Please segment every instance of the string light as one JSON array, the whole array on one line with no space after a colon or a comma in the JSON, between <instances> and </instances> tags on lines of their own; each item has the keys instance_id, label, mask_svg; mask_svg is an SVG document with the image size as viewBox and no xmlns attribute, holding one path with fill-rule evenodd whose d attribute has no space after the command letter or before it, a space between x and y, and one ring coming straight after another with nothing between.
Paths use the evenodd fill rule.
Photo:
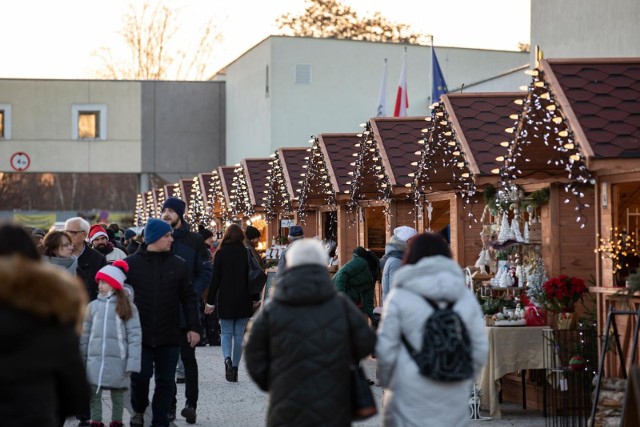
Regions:
<instances>
[{"instance_id":1,"label":"string light","mask_svg":"<svg viewBox=\"0 0 640 427\"><path fill-rule=\"evenodd\" d=\"M422 140L422 147L416 175L413 184L413 195L414 209L420 219L422 216L422 208L425 194L435 191L432 185L436 182L441 183L446 182L449 188L455 191L456 195L460 195L463 201L463 207L467 212L467 216L476 222L471 205L479 201L474 196L477 192L474 176L470 169L464 152L455 131L451 125L451 120L444 104L438 102L432 105L431 117L425 119L429 124L422 132L424 136Z\"/></svg>"},{"instance_id":2,"label":"string light","mask_svg":"<svg viewBox=\"0 0 640 427\"><path fill-rule=\"evenodd\" d=\"M508 194L508 190L514 186L517 179L523 175L520 164L531 162L529 158L525 156L526 149L533 144L543 144L551 149L557 155L550 156L547 162L549 169L562 170L566 172L568 181L564 186L564 190L576 200L576 222L580 223L580 228L585 228L587 220L584 209L590 207L583 199L585 195L583 190L583 186L591 186L595 185L595 179L591 171L587 167L582 152L573 132L566 121L564 113L556 101L552 89L545 79L545 73L541 70L533 70L532 77L532 82L529 86L527 95L522 104L522 119L512 128L513 136L508 148L508 154L503 165L498 172L500 176L499 187L504 190L498 194ZM571 201L566 198L565 203Z\"/></svg>"},{"instance_id":3,"label":"string light","mask_svg":"<svg viewBox=\"0 0 640 427\"><path fill-rule=\"evenodd\" d=\"M271 157L269 164L269 174L267 177L267 184L268 188L265 198L266 218L269 220L277 219L279 206L283 212L292 212L292 207L291 198L287 190L286 182L283 165L281 164L284 160L280 158L277 150Z\"/></svg>"},{"instance_id":4,"label":"string light","mask_svg":"<svg viewBox=\"0 0 640 427\"><path fill-rule=\"evenodd\" d=\"M318 137L312 136L309 142L313 145L308 150L308 156L304 176L302 182L298 182L301 186L299 193L298 218L300 222L304 222L307 212L310 210L309 199L322 199L324 205L329 207L333 211L337 209L336 204L336 194L330 179L326 160L320 146L320 141Z\"/></svg>"}]
</instances>

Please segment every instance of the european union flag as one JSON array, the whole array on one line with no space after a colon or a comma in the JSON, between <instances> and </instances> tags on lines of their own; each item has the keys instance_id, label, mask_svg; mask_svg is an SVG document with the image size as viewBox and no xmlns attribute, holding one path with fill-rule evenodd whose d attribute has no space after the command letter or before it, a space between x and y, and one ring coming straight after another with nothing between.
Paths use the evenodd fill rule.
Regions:
<instances>
[{"instance_id":1,"label":"european union flag","mask_svg":"<svg viewBox=\"0 0 640 427\"><path fill-rule=\"evenodd\" d=\"M441 69L440 68L438 60L434 49L432 46L432 74L433 78L432 95L432 102L438 102L442 94L448 93L448 89Z\"/></svg>"}]
</instances>

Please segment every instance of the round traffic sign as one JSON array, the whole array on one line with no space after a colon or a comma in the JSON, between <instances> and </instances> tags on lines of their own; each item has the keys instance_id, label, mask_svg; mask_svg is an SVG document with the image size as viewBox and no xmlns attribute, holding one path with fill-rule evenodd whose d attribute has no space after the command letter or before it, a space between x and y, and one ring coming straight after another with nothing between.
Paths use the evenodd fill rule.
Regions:
<instances>
[{"instance_id":1,"label":"round traffic sign","mask_svg":"<svg viewBox=\"0 0 640 427\"><path fill-rule=\"evenodd\" d=\"M10 161L11 166L14 170L19 172L24 171L28 169L30 165L30 157L26 153L22 152L16 152L11 156Z\"/></svg>"}]
</instances>

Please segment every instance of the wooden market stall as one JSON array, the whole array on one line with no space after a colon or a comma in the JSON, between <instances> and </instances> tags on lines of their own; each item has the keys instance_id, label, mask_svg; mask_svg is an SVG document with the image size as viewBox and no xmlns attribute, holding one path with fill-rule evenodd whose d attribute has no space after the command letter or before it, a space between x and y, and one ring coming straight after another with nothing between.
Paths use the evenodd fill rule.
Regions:
<instances>
[{"instance_id":1,"label":"wooden market stall","mask_svg":"<svg viewBox=\"0 0 640 427\"><path fill-rule=\"evenodd\" d=\"M359 244L357 229L354 225L357 217L348 211L347 205L349 198L352 178L355 170L355 157L358 151L357 145L360 138L358 134L352 133L323 133L311 139L312 147L308 154L305 174L301 190L298 211L298 218L304 224L309 217L315 219L316 234L324 239L337 239L337 253L340 266L351 259L353 251Z\"/></svg>"},{"instance_id":2,"label":"wooden market stall","mask_svg":"<svg viewBox=\"0 0 640 427\"><path fill-rule=\"evenodd\" d=\"M397 226L405 225L417 228L417 214L411 199L413 182L421 151L423 139L423 131L427 124L424 117L377 117L370 120L366 125L358 144L358 152L355 164L355 172L351 187L350 208L355 211L358 217L358 232L361 245L376 252L379 257L383 255L385 246Z\"/></svg>"},{"instance_id":3,"label":"wooden market stall","mask_svg":"<svg viewBox=\"0 0 640 427\"><path fill-rule=\"evenodd\" d=\"M220 232L224 233L224 229L233 221L238 219L235 214L233 208L235 197L232 185L235 175L236 166L218 166L218 175L220 180L221 190L221 194L223 198L223 203L226 208L226 216L225 214L226 221L222 224L223 228Z\"/></svg>"},{"instance_id":4,"label":"wooden market stall","mask_svg":"<svg viewBox=\"0 0 640 427\"><path fill-rule=\"evenodd\" d=\"M485 206L483 193L485 186L496 186L498 179L492 171L499 165L496 158L508 154L504 142L507 138L506 128L514 123L513 115L522 109L516 102L524 97L520 93L456 93L443 95L440 102L433 106L432 115L426 119L423 146L413 185L413 200L419 221L418 226L421 230L439 231L447 227L453 256L462 267L474 266L482 250L487 249L480 234L483 230L483 221L492 215Z\"/></svg>"},{"instance_id":5,"label":"wooden market stall","mask_svg":"<svg viewBox=\"0 0 640 427\"><path fill-rule=\"evenodd\" d=\"M226 202L222 188L222 184L218 170L214 170L209 173L200 173L198 176L204 202L204 206L203 221L219 240L222 236L222 231L227 220L228 212Z\"/></svg>"},{"instance_id":6,"label":"wooden market stall","mask_svg":"<svg viewBox=\"0 0 640 427\"><path fill-rule=\"evenodd\" d=\"M254 158L252 159L243 159L241 163L235 170L234 178L232 184L235 197L232 207L235 215L244 222L240 225L244 228L248 225L252 225L260 231L261 237L258 246L259 251L267 248L267 230L265 217L266 209L265 208L268 190L268 180L270 164L270 158Z\"/></svg>"},{"instance_id":7,"label":"wooden market stall","mask_svg":"<svg viewBox=\"0 0 640 427\"><path fill-rule=\"evenodd\" d=\"M267 225L267 241L269 245L276 243L286 243L286 237L288 233L288 229L291 224L298 224L302 226L305 236L312 237L316 235L315 222L315 217L307 217L304 223L300 222L298 216L299 198L305 173L308 155L308 149L303 147L278 148L271 157L270 166L268 171L268 191L266 196L265 205Z\"/></svg>"}]
</instances>

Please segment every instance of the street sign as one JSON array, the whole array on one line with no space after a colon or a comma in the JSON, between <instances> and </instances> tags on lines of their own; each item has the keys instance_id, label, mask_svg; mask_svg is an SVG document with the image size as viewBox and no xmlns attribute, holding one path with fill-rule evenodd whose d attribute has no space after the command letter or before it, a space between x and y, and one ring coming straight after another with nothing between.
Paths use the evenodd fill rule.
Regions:
<instances>
[{"instance_id":1,"label":"street sign","mask_svg":"<svg viewBox=\"0 0 640 427\"><path fill-rule=\"evenodd\" d=\"M14 170L19 172L24 171L28 169L30 165L30 157L26 153L22 152L16 152L11 156L10 161L11 166Z\"/></svg>"}]
</instances>

